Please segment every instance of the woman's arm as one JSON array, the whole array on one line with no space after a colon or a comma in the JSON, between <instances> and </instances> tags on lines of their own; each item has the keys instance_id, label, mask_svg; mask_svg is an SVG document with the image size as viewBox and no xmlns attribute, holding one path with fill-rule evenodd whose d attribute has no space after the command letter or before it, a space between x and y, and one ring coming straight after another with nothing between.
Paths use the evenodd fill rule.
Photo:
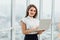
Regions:
<instances>
[{"instance_id":1,"label":"woman's arm","mask_svg":"<svg viewBox=\"0 0 60 40\"><path fill-rule=\"evenodd\" d=\"M23 34L28 34L34 31L34 29L33 28L29 29L26 29L26 24L25 23L21 21L22 30Z\"/></svg>"}]
</instances>

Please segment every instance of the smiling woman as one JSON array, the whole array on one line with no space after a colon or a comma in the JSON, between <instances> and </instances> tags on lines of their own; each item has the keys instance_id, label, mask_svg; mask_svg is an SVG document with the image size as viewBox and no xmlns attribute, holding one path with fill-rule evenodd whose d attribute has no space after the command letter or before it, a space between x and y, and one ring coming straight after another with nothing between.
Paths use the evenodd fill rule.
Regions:
<instances>
[{"instance_id":1,"label":"smiling woman","mask_svg":"<svg viewBox=\"0 0 60 40\"><path fill-rule=\"evenodd\" d=\"M39 34L40 32L40 34L45 30L39 30L37 29L41 26L39 26L40 24L39 19L35 18L37 17L37 13L38 11L35 5L31 4L27 7L26 14L26 16L25 17L21 19L21 25L23 34L25 34L25 36L24 40L38 40L38 38L37 34Z\"/></svg>"}]
</instances>

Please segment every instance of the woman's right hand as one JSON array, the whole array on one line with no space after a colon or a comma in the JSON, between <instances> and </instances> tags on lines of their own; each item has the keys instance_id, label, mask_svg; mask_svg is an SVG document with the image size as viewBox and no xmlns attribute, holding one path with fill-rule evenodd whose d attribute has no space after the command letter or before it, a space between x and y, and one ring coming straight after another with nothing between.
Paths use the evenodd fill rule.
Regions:
<instances>
[{"instance_id":1,"label":"woman's right hand","mask_svg":"<svg viewBox=\"0 0 60 40\"><path fill-rule=\"evenodd\" d=\"M32 27L31 30L36 31L37 31L39 27L37 25L36 27Z\"/></svg>"}]
</instances>

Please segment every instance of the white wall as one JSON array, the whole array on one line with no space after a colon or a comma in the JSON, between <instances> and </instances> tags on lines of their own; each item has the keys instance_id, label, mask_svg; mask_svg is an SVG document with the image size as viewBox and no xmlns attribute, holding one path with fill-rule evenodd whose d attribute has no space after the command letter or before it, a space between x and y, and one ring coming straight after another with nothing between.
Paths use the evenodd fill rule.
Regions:
<instances>
[{"instance_id":1,"label":"white wall","mask_svg":"<svg viewBox=\"0 0 60 40\"><path fill-rule=\"evenodd\" d=\"M9 28L11 27L11 0L0 0L0 40L10 40L11 39L10 30Z\"/></svg>"}]
</instances>

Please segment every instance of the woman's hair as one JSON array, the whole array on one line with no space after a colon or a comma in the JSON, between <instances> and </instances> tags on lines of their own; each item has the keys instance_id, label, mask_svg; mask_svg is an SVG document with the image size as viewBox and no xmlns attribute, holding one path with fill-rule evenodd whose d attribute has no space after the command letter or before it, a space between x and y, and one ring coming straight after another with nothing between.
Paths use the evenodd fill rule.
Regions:
<instances>
[{"instance_id":1,"label":"woman's hair","mask_svg":"<svg viewBox=\"0 0 60 40\"><path fill-rule=\"evenodd\" d=\"M29 12L28 12L31 7L34 7L36 10L36 12L34 16L32 17L35 18L37 17L37 7L35 5L31 4L27 7L26 13L26 17L25 15L26 18L29 14Z\"/></svg>"}]
</instances>

